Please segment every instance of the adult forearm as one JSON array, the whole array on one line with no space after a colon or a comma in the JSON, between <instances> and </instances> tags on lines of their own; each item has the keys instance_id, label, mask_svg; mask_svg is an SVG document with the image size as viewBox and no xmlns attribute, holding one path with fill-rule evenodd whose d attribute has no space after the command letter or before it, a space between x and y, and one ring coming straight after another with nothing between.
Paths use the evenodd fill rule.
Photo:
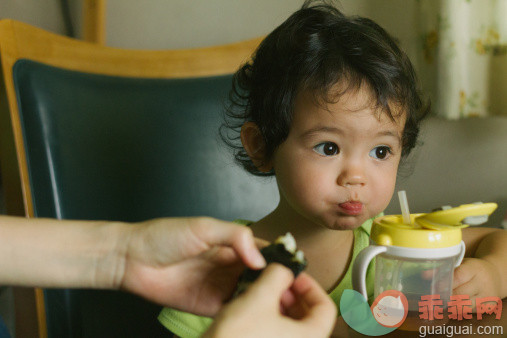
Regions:
<instances>
[{"instance_id":1,"label":"adult forearm","mask_svg":"<svg viewBox=\"0 0 507 338\"><path fill-rule=\"evenodd\" d=\"M99 222L77 221L59 221L48 219L30 219L0 216L0 285L14 285L48 287L116 288L123 273L126 246L128 234L127 224Z\"/></svg>"}]
</instances>

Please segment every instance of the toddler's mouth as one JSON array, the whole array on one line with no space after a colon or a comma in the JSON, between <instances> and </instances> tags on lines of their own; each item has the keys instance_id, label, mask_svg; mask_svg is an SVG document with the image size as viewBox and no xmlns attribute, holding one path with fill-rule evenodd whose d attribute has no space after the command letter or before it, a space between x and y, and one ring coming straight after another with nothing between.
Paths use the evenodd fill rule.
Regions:
<instances>
[{"instance_id":1,"label":"toddler's mouth","mask_svg":"<svg viewBox=\"0 0 507 338\"><path fill-rule=\"evenodd\" d=\"M351 215L359 215L362 211L363 207L363 203L362 203L358 201L346 201L348 202L341 203L339 204L340 208L344 211L344 213Z\"/></svg>"}]
</instances>

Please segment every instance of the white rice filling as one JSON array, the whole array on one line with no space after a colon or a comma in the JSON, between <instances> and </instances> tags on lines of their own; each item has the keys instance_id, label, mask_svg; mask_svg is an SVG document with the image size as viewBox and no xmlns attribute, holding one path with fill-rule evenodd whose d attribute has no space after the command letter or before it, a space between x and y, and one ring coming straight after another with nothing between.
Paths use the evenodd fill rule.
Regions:
<instances>
[{"instance_id":1,"label":"white rice filling","mask_svg":"<svg viewBox=\"0 0 507 338\"><path fill-rule=\"evenodd\" d=\"M293 236L290 232L288 232L283 236L281 236L276 239L275 244L283 244L286 250L291 253L294 257L291 259L294 261L301 263L305 262L304 254L301 250L297 250L296 242L294 237Z\"/></svg>"},{"instance_id":2,"label":"white rice filling","mask_svg":"<svg viewBox=\"0 0 507 338\"><path fill-rule=\"evenodd\" d=\"M305 262L304 253L300 250L298 250L295 254L294 258L292 259L295 260L297 262L301 263Z\"/></svg>"},{"instance_id":3,"label":"white rice filling","mask_svg":"<svg viewBox=\"0 0 507 338\"><path fill-rule=\"evenodd\" d=\"M296 242L294 238L290 232L286 232L285 236L281 236L276 239L275 243L278 244L283 244L286 250L291 253L294 254L296 253Z\"/></svg>"}]
</instances>

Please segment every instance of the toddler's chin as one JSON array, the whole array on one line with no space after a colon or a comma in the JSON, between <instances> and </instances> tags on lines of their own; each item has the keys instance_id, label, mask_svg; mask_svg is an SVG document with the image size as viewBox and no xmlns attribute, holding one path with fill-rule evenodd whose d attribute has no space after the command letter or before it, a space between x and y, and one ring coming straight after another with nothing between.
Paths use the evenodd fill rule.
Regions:
<instances>
[{"instance_id":1,"label":"toddler's chin","mask_svg":"<svg viewBox=\"0 0 507 338\"><path fill-rule=\"evenodd\" d=\"M341 217L333 222L328 226L329 229L336 230L352 230L357 228L361 226L368 218L360 217L353 217L347 216L349 217Z\"/></svg>"}]
</instances>

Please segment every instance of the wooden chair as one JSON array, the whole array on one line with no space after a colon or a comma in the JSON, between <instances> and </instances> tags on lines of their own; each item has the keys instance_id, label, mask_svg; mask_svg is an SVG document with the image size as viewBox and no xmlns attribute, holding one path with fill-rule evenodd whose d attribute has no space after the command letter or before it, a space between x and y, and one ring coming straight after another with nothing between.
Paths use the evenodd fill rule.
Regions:
<instances>
[{"instance_id":1,"label":"wooden chair","mask_svg":"<svg viewBox=\"0 0 507 338\"><path fill-rule=\"evenodd\" d=\"M12 215L66 219L101 219L133 222L157 217L206 215L229 220L237 218L257 219L270 211L278 199L274 182L258 181L235 166L230 155L219 144L218 131L224 102L231 85L231 75L254 51L261 39L215 47L184 50L158 51L125 50L106 47L64 37L12 20L1 20L0 25L0 53L9 110L0 112L1 142L0 157L7 212ZM36 289L36 297L39 337L109 336L134 337L145 336L155 322L160 307L131 295L110 291Z\"/></svg>"}]
</instances>

